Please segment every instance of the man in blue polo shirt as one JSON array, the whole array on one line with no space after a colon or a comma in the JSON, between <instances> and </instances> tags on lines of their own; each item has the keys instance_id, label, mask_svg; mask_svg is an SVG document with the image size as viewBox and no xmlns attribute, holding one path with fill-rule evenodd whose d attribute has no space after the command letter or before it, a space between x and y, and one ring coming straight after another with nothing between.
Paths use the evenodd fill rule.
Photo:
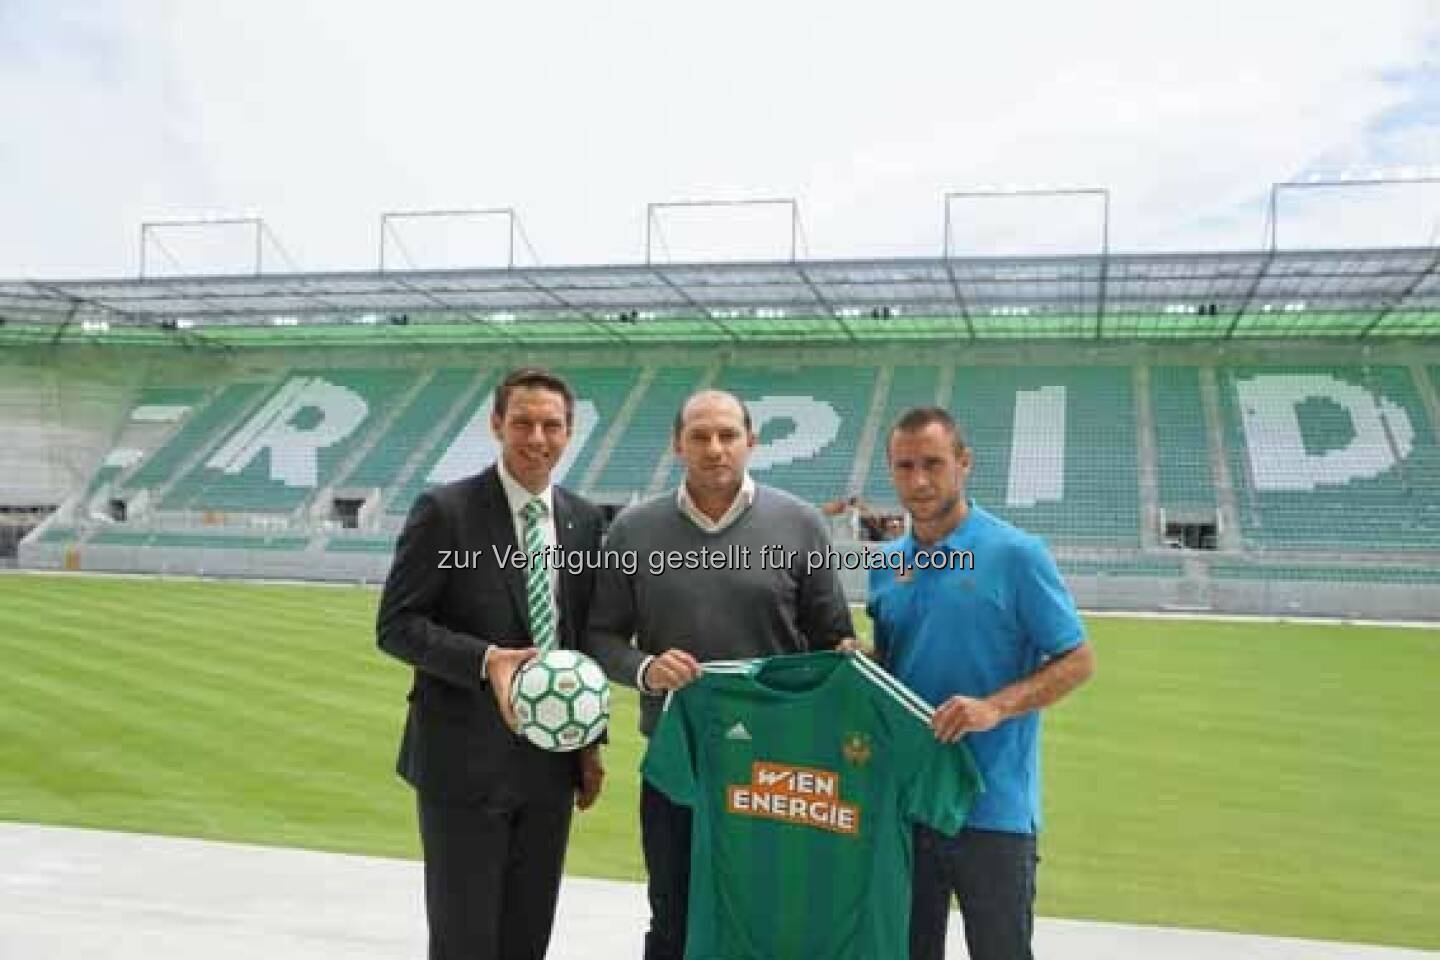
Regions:
<instances>
[{"instance_id":1,"label":"man in blue polo shirt","mask_svg":"<svg viewBox=\"0 0 1440 960\"><path fill-rule=\"evenodd\" d=\"M971 960L1030 960L1038 830L1041 823L1038 711L1058 701L1093 674L1095 659L1073 601L1043 543L968 501L964 489L972 458L952 417L940 407L921 407L903 414L887 439L892 484L912 520L912 532L886 545L887 564L871 572L868 606L878 659L897 677L936 707L933 722L936 738L950 743L964 736L986 784L962 831L953 838L917 827L910 943L912 960L939 960L943 957L950 896L959 898Z\"/></svg>"}]
</instances>

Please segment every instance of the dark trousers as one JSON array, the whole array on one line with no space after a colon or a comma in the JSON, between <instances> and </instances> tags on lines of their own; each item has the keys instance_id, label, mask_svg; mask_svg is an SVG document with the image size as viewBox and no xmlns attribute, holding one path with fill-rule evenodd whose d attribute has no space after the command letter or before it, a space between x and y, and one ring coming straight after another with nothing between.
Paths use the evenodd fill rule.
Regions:
<instances>
[{"instance_id":1,"label":"dark trousers","mask_svg":"<svg viewBox=\"0 0 1440 960\"><path fill-rule=\"evenodd\" d=\"M650 928L645 937L644 960L682 960L685 947L690 871L692 812L690 808L674 803L647 782L642 782L641 798L642 847L648 875L648 895L651 912Z\"/></svg>"},{"instance_id":2,"label":"dark trousers","mask_svg":"<svg viewBox=\"0 0 1440 960\"><path fill-rule=\"evenodd\" d=\"M959 899L970 960L1032 960L1031 944L1038 858L1035 835L964 829L952 839L922 826L915 829L915 866L910 927L910 960L943 960L951 894Z\"/></svg>"},{"instance_id":3,"label":"dark trousers","mask_svg":"<svg viewBox=\"0 0 1440 960\"><path fill-rule=\"evenodd\" d=\"M419 822L425 862L425 885L430 960L542 960L548 946L556 908L571 817L571 804L533 804L514 797L471 806L419 797Z\"/></svg>"}]
</instances>

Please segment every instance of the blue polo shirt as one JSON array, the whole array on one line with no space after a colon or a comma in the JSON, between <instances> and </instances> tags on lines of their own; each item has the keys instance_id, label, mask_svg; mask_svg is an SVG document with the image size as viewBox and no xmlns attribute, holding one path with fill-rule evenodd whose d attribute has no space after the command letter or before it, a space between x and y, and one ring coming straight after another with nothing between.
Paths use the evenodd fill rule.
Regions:
<instances>
[{"instance_id":1,"label":"blue polo shirt","mask_svg":"<svg viewBox=\"0 0 1440 960\"><path fill-rule=\"evenodd\" d=\"M870 571L867 611L873 622L877 654L890 672L936 707L955 694L978 698L987 696L1034 672L1048 659L1084 643L1084 629L1071 596L1043 542L971 503L966 520L934 547L921 548L910 533L885 545L887 567ZM982 733L970 733L965 737L986 785L966 822L967 827L1027 834L1038 832L1041 822L1039 740L1041 717L1034 711ZM906 573L894 569L896 553L903 554Z\"/></svg>"}]
</instances>

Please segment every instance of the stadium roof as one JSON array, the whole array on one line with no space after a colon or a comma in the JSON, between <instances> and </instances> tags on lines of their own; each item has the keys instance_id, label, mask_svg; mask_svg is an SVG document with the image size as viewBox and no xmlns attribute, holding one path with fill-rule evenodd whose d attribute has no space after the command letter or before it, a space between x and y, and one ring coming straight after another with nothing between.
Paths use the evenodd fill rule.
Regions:
<instances>
[{"instance_id":1,"label":"stadium roof","mask_svg":"<svg viewBox=\"0 0 1440 960\"><path fill-rule=\"evenodd\" d=\"M544 267L496 269L190 276L138 279L24 281L0 283L0 334L13 341L20 330L52 336L158 331L233 339L243 330L292 341L323 327L401 327L446 327L450 339L525 341L563 339L614 342L795 340L986 339L1168 340L1249 337L1434 337L1440 334L1440 252L1432 247L1325 251L1126 254L997 258L938 258Z\"/></svg>"}]
</instances>

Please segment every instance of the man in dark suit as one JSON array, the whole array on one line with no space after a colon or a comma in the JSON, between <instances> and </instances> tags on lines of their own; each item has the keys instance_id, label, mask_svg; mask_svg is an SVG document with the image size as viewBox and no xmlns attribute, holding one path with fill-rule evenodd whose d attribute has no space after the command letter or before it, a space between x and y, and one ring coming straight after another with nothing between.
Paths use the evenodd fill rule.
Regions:
<instances>
[{"instance_id":1,"label":"man in dark suit","mask_svg":"<svg viewBox=\"0 0 1440 960\"><path fill-rule=\"evenodd\" d=\"M495 391L491 425L502 447L499 461L479 475L433 489L419 496L405 524L380 604L377 629L379 648L415 668L397 770L417 791L431 960L541 960L553 926L572 808L587 809L598 796L603 775L598 745L573 754L543 752L517 736L508 695L513 674L542 647L577 647L589 613L594 573L583 564L520 565L502 560L516 550L594 551L599 548L603 520L597 507L549 482L571 434L574 397L565 381L539 368L522 368L508 374Z\"/></svg>"}]
</instances>

